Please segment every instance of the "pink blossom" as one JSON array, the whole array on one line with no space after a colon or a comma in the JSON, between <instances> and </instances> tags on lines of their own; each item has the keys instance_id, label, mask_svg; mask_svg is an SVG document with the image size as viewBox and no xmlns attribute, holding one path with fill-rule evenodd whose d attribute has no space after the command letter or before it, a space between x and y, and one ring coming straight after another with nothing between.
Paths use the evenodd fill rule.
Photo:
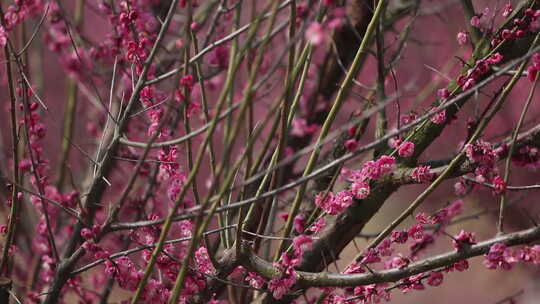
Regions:
<instances>
[{"instance_id":1,"label":"pink blossom","mask_svg":"<svg viewBox=\"0 0 540 304\"><path fill-rule=\"evenodd\" d=\"M464 203L463 200L459 199L457 200L456 200L446 208L445 208L448 212L448 216L450 217L454 217L463 213L463 207Z\"/></svg>"},{"instance_id":2,"label":"pink blossom","mask_svg":"<svg viewBox=\"0 0 540 304\"><path fill-rule=\"evenodd\" d=\"M196 264L199 270L203 273L207 274L211 274L215 273L215 269L211 261L207 251L206 247L200 247L195 253L195 258Z\"/></svg>"},{"instance_id":3,"label":"pink blossom","mask_svg":"<svg viewBox=\"0 0 540 304\"><path fill-rule=\"evenodd\" d=\"M394 157L385 155L383 155L378 159L376 164L379 168L380 173L381 175L385 175L391 173L395 170L396 165L396 161Z\"/></svg>"},{"instance_id":4,"label":"pink blossom","mask_svg":"<svg viewBox=\"0 0 540 304\"><path fill-rule=\"evenodd\" d=\"M415 146L414 143L413 143L409 141L404 141L399 147L398 152L399 156L404 157L409 157L413 155Z\"/></svg>"},{"instance_id":5,"label":"pink blossom","mask_svg":"<svg viewBox=\"0 0 540 304\"><path fill-rule=\"evenodd\" d=\"M468 79L467 79L462 88L464 92L465 91L468 90L473 87L476 83L474 78L470 78Z\"/></svg>"},{"instance_id":6,"label":"pink blossom","mask_svg":"<svg viewBox=\"0 0 540 304\"><path fill-rule=\"evenodd\" d=\"M468 39L468 36L466 32L460 31L457 35L457 40L459 45L463 45L467 43Z\"/></svg>"},{"instance_id":7,"label":"pink blossom","mask_svg":"<svg viewBox=\"0 0 540 304\"><path fill-rule=\"evenodd\" d=\"M0 26L0 47L5 47L7 45L8 35L8 34L4 28L5 27Z\"/></svg>"},{"instance_id":8,"label":"pink blossom","mask_svg":"<svg viewBox=\"0 0 540 304\"><path fill-rule=\"evenodd\" d=\"M86 240L91 240L95 236L93 232L88 228L83 228L80 233L82 237Z\"/></svg>"},{"instance_id":9,"label":"pink blossom","mask_svg":"<svg viewBox=\"0 0 540 304\"><path fill-rule=\"evenodd\" d=\"M426 225L430 223L431 222L430 218L431 217L426 214L427 213L421 212L415 216L415 220L419 222L418 223L422 225Z\"/></svg>"},{"instance_id":10,"label":"pink blossom","mask_svg":"<svg viewBox=\"0 0 540 304\"><path fill-rule=\"evenodd\" d=\"M364 163L361 170L360 176L364 179L376 179L380 178L382 174L381 173L380 167L378 163L374 161L369 161L365 163Z\"/></svg>"},{"instance_id":11,"label":"pink blossom","mask_svg":"<svg viewBox=\"0 0 540 304\"><path fill-rule=\"evenodd\" d=\"M385 269L387 269L400 268L398 269L405 268L410 262L410 260L404 257L400 254L398 256L390 258L389 260L385 261Z\"/></svg>"},{"instance_id":12,"label":"pink blossom","mask_svg":"<svg viewBox=\"0 0 540 304\"><path fill-rule=\"evenodd\" d=\"M439 271L433 271L435 272L431 272L430 276L427 279L427 284L431 286L438 286L442 284L443 280L443 274Z\"/></svg>"},{"instance_id":13,"label":"pink blossom","mask_svg":"<svg viewBox=\"0 0 540 304\"><path fill-rule=\"evenodd\" d=\"M257 274L253 272L249 272L245 279L247 281L248 281L250 286L260 289L261 288L264 286L265 282L263 278Z\"/></svg>"},{"instance_id":14,"label":"pink blossom","mask_svg":"<svg viewBox=\"0 0 540 304\"><path fill-rule=\"evenodd\" d=\"M502 178L498 175L493 178L492 183L494 188L493 192L496 194L501 194L505 192L507 187L506 183L503 178Z\"/></svg>"},{"instance_id":15,"label":"pink blossom","mask_svg":"<svg viewBox=\"0 0 540 304\"><path fill-rule=\"evenodd\" d=\"M293 245L295 252L296 256L300 257L305 251L309 249L313 241L313 240L310 236L304 235L299 235L293 239Z\"/></svg>"},{"instance_id":16,"label":"pink blossom","mask_svg":"<svg viewBox=\"0 0 540 304\"><path fill-rule=\"evenodd\" d=\"M454 237L453 241L453 245L456 250L461 250L470 246L471 245L476 243L475 238L473 233L469 233L464 231L462 229L458 235Z\"/></svg>"},{"instance_id":17,"label":"pink blossom","mask_svg":"<svg viewBox=\"0 0 540 304\"><path fill-rule=\"evenodd\" d=\"M392 232L391 237L391 241L397 243L403 244L407 242L408 238L408 232L404 230L396 230Z\"/></svg>"},{"instance_id":18,"label":"pink blossom","mask_svg":"<svg viewBox=\"0 0 540 304\"><path fill-rule=\"evenodd\" d=\"M433 115L430 119L433 123L440 124L444 123L446 120L446 110L442 110Z\"/></svg>"},{"instance_id":19,"label":"pink blossom","mask_svg":"<svg viewBox=\"0 0 540 304\"><path fill-rule=\"evenodd\" d=\"M364 199L369 196L370 192L370 187L369 183L359 180L355 181L351 184L351 191L355 198L358 199Z\"/></svg>"},{"instance_id":20,"label":"pink blossom","mask_svg":"<svg viewBox=\"0 0 540 304\"><path fill-rule=\"evenodd\" d=\"M448 89L446 88L442 88L438 90L437 91L437 95L439 98L446 99L450 96L450 93Z\"/></svg>"},{"instance_id":21,"label":"pink blossom","mask_svg":"<svg viewBox=\"0 0 540 304\"><path fill-rule=\"evenodd\" d=\"M430 167L431 166L419 166L415 168L414 168L412 172L411 173L411 177L415 182L420 183L427 183L432 181L434 177L435 174L431 172Z\"/></svg>"},{"instance_id":22,"label":"pink blossom","mask_svg":"<svg viewBox=\"0 0 540 304\"><path fill-rule=\"evenodd\" d=\"M532 262L536 265L540 264L540 245L535 245L531 247L530 246L526 246L519 252L519 256L522 261L527 262Z\"/></svg>"},{"instance_id":23,"label":"pink blossom","mask_svg":"<svg viewBox=\"0 0 540 304\"><path fill-rule=\"evenodd\" d=\"M504 7L502 14L503 17L508 17L513 11L512 5L509 1L509 3L507 3Z\"/></svg>"},{"instance_id":24,"label":"pink blossom","mask_svg":"<svg viewBox=\"0 0 540 304\"><path fill-rule=\"evenodd\" d=\"M326 196L324 193L317 194L315 201L315 204L326 212L331 215L336 215L340 213L345 209L351 205L353 201L353 197L350 191L346 190L335 194L328 193Z\"/></svg>"},{"instance_id":25,"label":"pink blossom","mask_svg":"<svg viewBox=\"0 0 540 304\"><path fill-rule=\"evenodd\" d=\"M379 303L383 300L388 301L390 300L390 296L389 292L385 288L385 284L372 284L368 285L355 287L352 294L356 297L362 298L362 303ZM337 298L333 303L344 303L351 302L346 300L339 302Z\"/></svg>"},{"instance_id":26,"label":"pink blossom","mask_svg":"<svg viewBox=\"0 0 540 304\"><path fill-rule=\"evenodd\" d=\"M433 244L435 240L432 234L426 233L424 233L421 237L417 239L413 239L412 243L409 247L411 251L411 257L415 257L428 248L429 246Z\"/></svg>"},{"instance_id":27,"label":"pink blossom","mask_svg":"<svg viewBox=\"0 0 540 304\"><path fill-rule=\"evenodd\" d=\"M509 270L512 268L512 264L516 262L516 260L507 252L509 250L505 244L501 243L494 243L490 248L489 252L485 255L485 259L482 263L489 269L496 269L500 267L505 270Z\"/></svg>"},{"instance_id":28,"label":"pink blossom","mask_svg":"<svg viewBox=\"0 0 540 304\"><path fill-rule=\"evenodd\" d=\"M487 63L491 65L493 64L497 64L501 62L503 58L503 56L499 53L498 52L493 54L487 59Z\"/></svg>"},{"instance_id":29,"label":"pink blossom","mask_svg":"<svg viewBox=\"0 0 540 304\"><path fill-rule=\"evenodd\" d=\"M364 273L365 271L364 267L360 263L353 261L352 263L348 265L342 273L345 274Z\"/></svg>"},{"instance_id":30,"label":"pink blossom","mask_svg":"<svg viewBox=\"0 0 540 304\"><path fill-rule=\"evenodd\" d=\"M298 137L303 137L307 135L313 134L317 131L318 127L318 125L314 124L308 124L308 122L304 119L294 119L292 123L291 131L291 135Z\"/></svg>"},{"instance_id":31,"label":"pink blossom","mask_svg":"<svg viewBox=\"0 0 540 304\"><path fill-rule=\"evenodd\" d=\"M283 277L273 277L268 283L268 289L271 291L274 298L279 300L295 285L296 279L295 273L293 269L289 269Z\"/></svg>"},{"instance_id":32,"label":"pink blossom","mask_svg":"<svg viewBox=\"0 0 540 304\"><path fill-rule=\"evenodd\" d=\"M325 31L323 27L320 23L314 22L312 22L308 27L305 32L305 36L308 42L316 46L321 45L326 39L326 35Z\"/></svg>"},{"instance_id":33,"label":"pink blossom","mask_svg":"<svg viewBox=\"0 0 540 304\"><path fill-rule=\"evenodd\" d=\"M419 224L415 224L408 229L408 233L411 238L417 239L421 239L423 235L424 230L423 225Z\"/></svg>"},{"instance_id":34,"label":"pink blossom","mask_svg":"<svg viewBox=\"0 0 540 304\"><path fill-rule=\"evenodd\" d=\"M386 238L376 247L376 250L380 256L390 256L392 255L394 250L391 246L392 245L392 241L390 239Z\"/></svg>"},{"instance_id":35,"label":"pink blossom","mask_svg":"<svg viewBox=\"0 0 540 304\"><path fill-rule=\"evenodd\" d=\"M470 21L470 24L475 27L479 28L480 26L480 18L477 16L473 16Z\"/></svg>"},{"instance_id":36,"label":"pink blossom","mask_svg":"<svg viewBox=\"0 0 540 304\"><path fill-rule=\"evenodd\" d=\"M368 264L377 263L381 261L378 251L372 248L369 248L364 254L364 255L361 261L362 264Z\"/></svg>"},{"instance_id":37,"label":"pink blossom","mask_svg":"<svg viewBox=\"0 0 540 304\"><path fill-rule=\"evenodd\" d=\"M293 222L295 230L299 233L301 233L304 231L305 219L303 215L298 215L294 218Z\"/></svg>"},{"instance_id":38,"label":"pink blossom","mask_svg":"<svg viewBox=\"0 0 540 304\"><path fill-rule=\"evenodd\" d=\"M322 217L316 221L312 224L308 230L313 231L311 232L317 233L323 229L326 225L326 221L324 217Z\"/></svg>"},{"instance_id":39,"label":"pink blossom","mask_svg":"<svg viewBox=\"0 0 540 304\"><path fill-rule=\"evenodd\" d=\"M460 196L464 196L468 192L468 188L464 181L459 181L454 184L454 190L456 195Z\"/></svg>"},{"instance_id":40,"label":"pink blossom","mask_svg":"<svg viewBox=\"0 0 540 304\"><path fill-rule=\"evenodd\" d=\"M347 151L351 152L357 149L358 145L357 141L354 139L350 139L345 142L345 147L347 150Z\"/></svg>"},{"instance_id":41,"label":"pink blossom","mask_svg":"<svg viewBox=\"0 0 540 304\"><path fill-rule=\"evenodd\" d=\"M464 260L457 262L453 264L453 268L456 270L461 272L467 270L469 268L469 264L467 260Z\"/></svg>"},{"instance_id":42,"label":"pink blossom","mask_svg":"<svg viewBox=\"0 0 540 304\"><path fill-rule=\"evenodd\" d=\"M477 163L481 165L490 167L494 165L498 158L498 156L495 152L491 144L482 140L478 140L473 144L469 144L465 146L465 150L467 158L473 163Z\"/></svg>"}]
</instances>

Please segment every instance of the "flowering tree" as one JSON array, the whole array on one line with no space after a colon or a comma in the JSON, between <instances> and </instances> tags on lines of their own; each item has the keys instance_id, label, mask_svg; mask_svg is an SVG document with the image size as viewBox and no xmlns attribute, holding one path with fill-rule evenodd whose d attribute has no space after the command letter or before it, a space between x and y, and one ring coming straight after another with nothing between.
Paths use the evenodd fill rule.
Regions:
<instances>
[{"instance_id":1,"label":"flowering tree","mask_svg":"<svg viewBox=\"0 0 540 304\"><path fill-rule=\"evenodd\" d=\"M535 93L540 67L540 3L536 1L473 1L303 0L234 1L220 0L54 0L5 0L0 7L0 45L3 49L0 77L2 102L0 173L1 216L0 303L107 303L114 298L123 303L379 303L413 290L444 288L446 276L466 276L472 257L483 257L480 263L489 269L511 270L516 263L540 265L540 228L535 225L534 194L540 187L535 169L540 166L540 128ZM399 215L385 216L380 208L392 205ZM472 213L470 206L479 199L484 210ZM525 224L517 203L530 210ZM527 290L501 299L510 302ZM471 231L469 222L483 223ZM365 227L376 223L375 234ZM442 47L431 46L434 38Z\"/></svg>"}]
</instances>

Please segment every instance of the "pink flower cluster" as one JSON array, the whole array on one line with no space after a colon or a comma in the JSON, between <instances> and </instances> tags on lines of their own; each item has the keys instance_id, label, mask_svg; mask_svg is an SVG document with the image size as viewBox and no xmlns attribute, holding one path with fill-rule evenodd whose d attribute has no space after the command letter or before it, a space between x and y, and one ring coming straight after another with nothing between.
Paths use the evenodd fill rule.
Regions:
<instances>
[{"instance_id":1,"label":"pink flower cluster","mask_svg":"<svg viewBox=\"0 0 540 304\"><path fill-rule=\"evenodd\" d=\"M428 183L432 181L435 176L435 174L431 172L431 170L430 166L425 166L421 165L413 169L411 173L411 177L415 182L420 183Z\"/></svg>"},{"instance_id":2,"label":"pink flower cluster","mask_svg":"<svg viewBox=\"0 0 540 304\"><path fill-rule=\"evenodd\" d=\"M436 235L441 235L445 227L453 218L462 213L463 209L463 201L458 200L430 216L420 212L416 217L418 223L405 230L394 230L390 237L384 240L375 248L371 248L365 251L361 259L348 265L343 272L344 274L365 273L373 267L378 266L373 264L381 263L384 269L398 269L407 267L415 259L419 252L426 249L428 245L434 242L434 235L425 232L425 225L441 225ZM383 300L389 301L390 297L387 283L345 288L341 294L339 289L333 288L322 288L327 295L324 303L340 303L353 298L360 303L378 303ZM430 286L440 286L443 281L443 274L454 271L463 271L469 268L468 262L464 260L446 267L441 271L436 271L414 275L400 281L398 288L403 292L408 292L412 290L424 290L426 283ZM410 256L399 254L392 256L394 252L393 244L404 244L411 241L411 252ZM455 242L461 246L474 243L474 237L470 234L463 231L455 237Z\"/></svg>"},{"instance_id":3,"label":"pink flower cluster","mask_svg":"<svg viewBox=\"0 0 540 304\"><path fill-rule=\"evenodd\" d=\"M496 65L502 61L503 57L500 53L493 53L489 58L477 60L475 66L467 71L466 75L460 75L457 80L457 83L462 89L464 91L468 90L474 86L481 76L487 73L492 65Z\"/></svg>"},{"instance_id":4,"label":"pink flower cluster","mask_svg":"<svg viewBox=\"0 0 540 304\"><path fill-rule=\"evenodd\" d=\"M464 230L461 230L459 234L453 238L453 245L455 249L459 251L470 246L474 244L476 244L474 233L465 232Z\"/></svg>"},{"instance_id":5,"label":"pink flower cluster","mask_svg":"<svg viewBox=\"0 0 540 304\"><path fill-rule=\"evenodd\" d=\"M313 239L306 235L299 235L293 239L293 246L294 250L291 257L288 253L283 253L280 260L274 263L274 267L280 272L280 276L274 276L268 283L268 288L272 293L272 294L275 299L281 299L293 287L296 282L296 274L294 267L300 263L300 259L305 251L310 249ZM257 284L258 286L262 286L258 276L253 274L250 278L250 283Z\"/></svg>"},{"instance_id":6,"label":"pink flower cluster","mask_svg":"<svg viewBox=\"0 0 540 304\"><path fill-rule=\"evenodd\" d=\"M491 22L494 17L494 15L488 7L486 7L481 13L476 15L471 18L470 23L472 26L482 30L488 30L488 26L489 27Z\"/></svg>"},{"instance_id":7,"label":"pink flower cluster","mask_svg":"<svg viewBox=\"0 0 540 304\"><path fill-rule=\"evenodd\" d=\"M369 181L371 180L378 179L394 171L395 170L396 162L394 157L383 155L376 161L369 161L363 164L362 168L359 170L352 170L342 169L341 176L350 182L350 189L341 191L335 194L331 192L322 192L317 195L315 200L315 204L329 214L336 215L342 212L353 203L353 199L364 199L368 197L370 193L370 188Z\"/></svg>"},{"instance_id":8,"label":"pink flower cluster","mask_svg":"<svg viewBox=\"0 0 540 304\"><path fill-rule=\"evenodd\" d=\"M473 144L469 144L465 146L465 152L467 157L471 163L477 165L474 171L476 181L482 183L489 182L493 184L494 186L493 190L494 194L500 194L506 191L506 184L502 178L497 173L496 163L499 158L499 150L494 149L491 144L482 140L479 140ZM460 193L465 193L465 185L460 185L458 189Z\"/></svg>"},{"instance_id":9,"label":"pink flower cluster","mask_svg":"<svg viewBox=\"0 0 540 304\"><path fill-rule=\"evenodd\" d=\"M333 30L340 28L344 24L345 20L345 11L341 8L335 8L330 11L328 19L322 23L316 22L315 21L310 23L306 30L305 35L306 40L311 44L315 46L321 45L330 39L330 36ZM325 0L325 2L335 2L332 0ZM332 6L329 3L328 6Z\"/></svg>"},{"instance_id":10,"label":"pink flower cluster","mask_svg":"<svg viewBox=\"0 0 540 304\"><path fill-rule=\"evenodd\" d=\"M334 194L331 192L322 192L317 195L315 199L315 204L327 213L331 215L336 215L340 213L345 209L351 205L353 201L353 196L350 190L345 190Z\"/></svg>"},{"instance_id":11,"label":"pink flower cluster","mask_svg":"<svg viewBox=\"0 0 540 304\"><path fill-rule=\"evenodd\" d=\"M510 270L514 264L521 261L522 262L532 263L536 265L540 265L540 245L526 246L518 249L514 249L508 248L505 244L501 243L494 243L490 248L489 252L485 255L484 254L485 259L482 263L489 269L496 269L500 268L504 270Z\"/></svg>"},{"instance_id":12,"label":"pink flower cluster","mask_svg":"<svg viewBox=\"0 0 540 304\"><path fill-rule=\"evenodd\" d=\"M482 263L489 269L494 269L501 268L505 270L510 270L513 264L515 264L518 260L513 253L514 252L505 245L506 244L500 243L494 243L490 248L489 252L485 255L485 259Z\"/></svg>"},{"instance_id":13,"label":"pink flower cluster","mask_svg":"<svg viewBox=\"0 0 540 304\"><path fill-rule=\"evenodd\" d=\"M298 137L302 137L316 133L319 128L320 127L316 124L308 124L308 122L304 119L294 119L292 122L291 131L291 135Z\"/></svg>"},{"instance_id":14,"label":"pink flower cluster","mask_svg":"<svg viewBox=\"0 0 540 304\"><path fill-rule=\"evenodd\" d=\"M399 138L395 138L394 140L390 142L391 147L397 149L399 157L409 157L413 155L415 146L413 142L407 141L403 141Z\"/></svg>"},{"instance_id":15,"label":"pink flower cluster","mask_svg":"<svg viewBox=\"0 0 540 304\"><path fill-rule=\"evenodd\" d=\"M535 53L531 58L532 63L527 69L528 75L528 79L531 81L535 81L536 78L539 70L540 70L540 55L539 53Z\"/></svg>"},{"instance_id":16,"label":"pink flower cluster","mask_svg":"<svg viewBox=\"0 0 540 304\"><path fill-rule=\"evenodd\" d=\"M530 8L525 10L524 15L521 19L517 18L513 19L513 27L510 29L505 29L496 35L491 42L492 46L495 46L501 43L502 41L510 39L517 39L525 37L529 33L533 33L538 31L538 20L540 16L540 10L534 10ZM513 8L507 6L502 13L509 15Z\"/></svg>"},{"instance_id":17,"label":"pink flower cluster","mask_svg":"<svg viewBox=\"0 0 540 304\"><path fill-rule=\"evenodd\" d=\"M518 149L517 153L512 156L512 160L513 164L519 167L523 167L528 168L535 169L540 167L540 152L537 147L526 145Z\"/></svg>"}]
</instances>

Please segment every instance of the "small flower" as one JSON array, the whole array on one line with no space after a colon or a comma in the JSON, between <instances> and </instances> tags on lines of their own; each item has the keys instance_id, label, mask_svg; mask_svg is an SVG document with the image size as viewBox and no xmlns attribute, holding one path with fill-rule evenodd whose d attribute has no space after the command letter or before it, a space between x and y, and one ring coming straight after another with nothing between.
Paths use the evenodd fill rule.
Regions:
<instances>
[{"instance_id":1,"label":"small flower","mask_svg":"<svg viewBox=\"0 0 540 304\"><path fill-rule=\"evenodd\" d=\"M425 213L424 212L420 212L415 216L415 220L420 224L422 225L426 225L430 223L431 221L430 217Z\"/></svg>"},{"instance_id":2,"label":"small flower","mask_svg":"<svg viewBox=\"0 0 540 304\"><path fill-rule=\"evenodd\" d=\"M480 27L480 17L476 16L473 16L470 20L471 27L472 26L478 28Z\"/></svg>"},{"instance_id":3,"label":"small flower","mask_svg":"<svg viewBox=\"0 0 540 304\"><path fill-rule=\"evenodd\" d=\"M80 233L83 238L88 241L89 240L91 240L94 236L94 234L91 229L87 228L83 228Z\"/></svg>"},{"instance_id":4,"label":"small flower","mask_svg":"<svg viewBox=\"0 0 540 304\"><path fill-rule=\"evenodd\" d=\"M433 271L427 279L427 284L431 286L438 286L442 284L443 279L443 275L441 272L437 271L434 272Z\"/></svg>"},{"instance_id":5,"label":"small flower","mask_svg":"<svg viewBox=\"0 0 540 304\"><path fill-rule=\"evenodd\" d=\"M418 239L417 240L422 238L424 233L424 229L422 224L416 224L412 226L408 229L408 230L409 237L416 239Z\"/></svg>"},{"instance_id":6,"label":"small flower","mask_svg":"<svg viewBox=\"0 0 540 304\"><path fill-rule=\"evenodd\" d=\"M310 248L313 241L313 240L310 236L304 235L299 235L293 239L293 245L295 252L296 256L301 257L304 252Z\"/></svg>"},{"instance_id":7,"label":"small flower","mask_svg":"<svg viewBox=\"0 0 540 304\"><path fill-rule=\"evenodd\" d=\"M409 141L404 141L399 147L398 152L399 156L404 157L409 157L413 155L415 146L414 143L413 143Z\"/></svg>"},{"instance_id":8,"label":"small flower","mask_svg":"<svg viewBox=\"0 0 540 304\"><path fill-rule=\"evenodd\" d=\"M498 157L493 148L491 144L482 140L478 140L473 144L468 144L465 148L466 155L471 163L477 163L483 166L488 167L492 167L496 162Z\"/></svg>"},{"instance_id":9,"label":"small flower","mask_svg":"<svg viewBox=\"0 0 540 304\"><path fill-rule=\"evenodd\" d=\"M296 137L303 137L307 135L313 134L317 131L318 127L318 125L314 124L308 124L308 122L304 119L294 119L292 123L291 131L291 135L295 136Z\"/></svg>"},{"instance_id":10,"label":"small flower","mask_svg":"<svg viewBox=\"0 0 540 304\"><path fill-rule=\"evenodd\" d=\"M394 157L385 155L383 155L378 159L376 163L379 168L381 175L385 175L391 173L395 170L396 165L396 161Z\"/></svg>"},{"instance_id":11,"label":"small flower","mask_svg":"<svg viewBox=\"0 0 540 304\"><path fill-rule=\"evenodd\" d=\"M360 263L353 261L352 263L347 266L343 272L343 274L348 274L361 273L365 273L365 271L364 267Z\"/></svg>"},{"instance_id":12,"label":"small flower","mask_svg":"<svg viewBox=\"0 0 540 304\"><path fill-rule=\"evenodd\" d=\"M487 59L487 63L491 65L493 64L497 64L501 62L503 58L503 56L499 53L498 52L493 54Z\"/></svg>"},{"instance_id":13,"label":"small flower","mask_svg":"<svg viewBox=\"0 0 540 304\"><path fill-rule=\"evenodd\" d=\"M336 215L340 213L345 209L351 205L353 201L353 197L350 191L346 190L340 192L336 194L332 194L331 192L326 193L322 192L317 195L315 200L315 204L330 215Z\"/></svg>"},{"instance_id":14,"label":"small flower","mask_svg":"<svg viewBox=\"0 0 540 304\"><path fill-rule=\"evenodd\" d=\"M410 262L410 260L404 257L400 254L398 256L390 258L389 260L385 261L385 268L388 269L398 268L399 269L405 268Z\"/></svg>"},{"instance_id":15,"label":"small flower","mask_svg":"<svg viewBox=\"0 0 540 304\"><path fill-rule=\"evenodd\" d=\"M301 233L304 231L305 219L303 215L297 215L294 219L293 221L295 230L299 233Z\"/></svg>"},{"instance_id":16,"label":"small flower","mask_svg":"<svg viewBox=\"0 0 540 304\"><path fill-rule=\"evenodd\" d=\"M351 152L357 149L358 145L358 142L354 139L350 139L346 141L344 145L347 150L347 151Z\"/></svg>"},{"instance_id":17,"label":"small flower","mask_svg":"<svg viewBox=\"0 0 540 304\"><path fill-rule=\"evenodd\" d=\"M390 256L392 255L394 250L391 246L392 245L392 241L390 239L386 238L376 247L376 250L380 256Z\"/></svg>"},{"instance_id":18,"label":"small flower","mask_svg":"<svg viewBox=\"0 0 540 304\"><path fill-rule=\"evenodd\" d=\"M448 89L446 88L442 88L438 90L437 91L437 96L443 99L445 99L449 97L450 95L450 93Z\"/></svg>"},{"instance_id":19,"label":"small flower","mask_svg":"<svg viewBox=\"0 0 540 304\"><path fill-rule=\"evenodd\" d=\"M466 32L462 31L459 31L457 35L457 40L459 45L463 45L467 43L468 39L468 36Z\"/></svg>"},{"instance_id":20,"label":"small flower","mask_svg":"<svg viewBox=\"0 0 540 304\"><path fill-rule=\"evenodd\" d=\"M504 181L505 180L498 175L493 178L492 183L494 187L493 192L496 194L501 194L505 192L507 188L506 182Z\"/></svg>"},{"instance_id":21,"label":"small flower","mask_svg":"<svg viewBox=\"0 0 540 304\"><path fill-rule=\"evenodd\" d=\"M357 180L351 184L351 191L355 198L358 199L364 199L369 196L370 192L370 187L369 183L366 182L361 180Z\"/></svg>"},{"instance_id":22,"label":"small flower","mask_svg":"<svg viewBox=\"0 0 540 304\"><path fill-rule=\"evenodd\" d=\"M189 91L191 91L192 90L195 83L195 81L193 75L189 74L190 75L183 76L180 80L180 86L187 89Z\"/></svg>"},{"instance_id":23,"label":"small flower","mask_svg":"<svg viewBox=\"0 0 540 304\"><path fill-rule=\"evenodd\" d=\"M308 230L312 231L312 232L316 233L322 230L326 225L326 221L324 217L322 217L319 219L314 223L312 225Z\"/></svg>"},{"instance_id":24,"label":"small flower","mask_svg":"<svg viewBox=\"0 0 540 304\"><path fill-rule=\"evenodd\" d=\"M296 281L295 271L291 268L285 276L280 278L278 277L273 277L268 284L268 289L271 291L274 298L279 300L293 287Z\"/></svg>"},{"instance_id":25,"label":"small flower","mask_svg":"<svg viewBox=\"0 0 540 304\"><path fill-rule=\"evenodd\" d=\"M469 268L469 264L467 260L464 260L454 263L453 268L456 270L461 272L468 269Z\"/></svg>"},{"instance_id":26,"label":"small flower","mask_svg":"<svg viewBox=\"0 0 540 304\"><path fill-rule=\"evenodd\" d=\"M364 254L364 255L361 261L362 264L368 264L377 263L381 261L379 254L377 250L373 248L369 248Z\"/></svg>"},{"instance_id":27,"label":"small flower","mask_svg":"<svg viewBox=\"0 0 540 304\"><path fill-rule=\"evenodd\" d=\"M391 237L391 241L397 243L403 244L407 242L408 238L408 232L404 230L396 230L392 232Z\"/></svg>"},{"instance_id":28,"label":"small flower","mask_svg":"<svg viewBox=\"0 0 540 304\"><path fill-rule=\"evenodd\" d=\"M381 177L381 172L377 162L373 161L369 161L365 163L364 163L362 167L360 175L362 179L377 179Z\"/></svg>"},{"instance_id":29,"label":"small flower","mask_svg":"<svg viewBox=\"0 0 540 304\"><path fill-rule=\"evenodd\" d=\"M206 247L200 247L195 253L195 258L196 264L199 270L200 271L205 274L211 274L215 273L215 269L211 261L207 251Z\"/></svg>"},{"instance_id":30,"label":"small flower","mask_svg":"<svg viewBox=\"0 0 540 304\"><path fill-rule=\"evenodd\" d=\"M4 28L5 27L0 26L0 47L5 47L7 45L8 35L8 34Z\"/></svg>"},{"instance_id":31,"label":"small flower","mask_svg":"<svg viewBox=\"0 0 540 304\"><path fill-rule=\"evenodd\" d=\"M443 110L438 112L432 116L431 115L431 120L433 123L440 124L444 123L446 120L446 110ZM434 109L436 109L435 107Z\"/></svg>"},{"instance_id":32,"label":"small flower","mask_svg":"<svg viewBox=\"0 0 540 304\"><path fill-rule=\"evenodd\" d=\"M502 14L503 17L508 17L513 11L512 5L509 1L509 3L507 3L504 7Z\"/></svg>"},{"instance_id":33,"label":"small flower","mask_svg":"<svg viewBox=\"0 0 540 304\"><path fill-rule=\"evenodd\" d=\"M420 183L426 183L431 182L435 174L431 172L430 167L431 166L417 166L411 173L411 177L415 182Z\"/></svg>"},{"instance_id":34,"label":"small flower","mask_svg":"<svg viewBox=\"0 0 540 304\"><path fill-rule=\"evenodd\" d=\"M514 256L509 250L505 244L501 243L494 243L490 248L489 252L485 255L485 259L482 263L489 269L494 269L501 268L505 270L511 270L512 266L517 260Z\"/></svg>"},{"instance_id":35,"label":"small flower","mask_svg":"<svg viewBox=\"0 0 540 304\"><path fill-rule=\"evenodd\" d=\"M263 278L257 274L253 272L249 272L245 279L247 281L248 281L250 286L260 289L261 288L264 286L265 282Z\"/></svg>"},{"instance_id":36,"label":"small flower","mask_svg":"<svg viewBox=\"0 0 540 304\"><path fill-rule=\"evenodd\" d=\"M321 45L326 39L326 34L323 27L320 23L314 22L312 22L308 27L306 30L305 35L306 38L309 43L316 46Z\"/></svg>"},{"instance_id":37,"label":"small flower","mask_svg":"<svg viewBox=\"0 0 540 304\"><path fill-rule=\"evenodd\" d=\"M475 238L473 233L469 233L464 231L462 229L458 235L454 237L453 244L454 248L458 251L470 246L471 245L476 243Z\"/></svg>"},{"instance_id":38,"label":"small flower","mask_svg":"<svg viewBox=\"0 0 540 304\"><path fill-rule=\"evenodd\" d=\"M462 196L466 195L469 189L468 188L468 187L464 181L459 181L454 184L454 191L457 196Z\"/></svg>"},{"instance_id":39,"label":"small flower","mask_svg":"<svg viewBox=\"0 0 540 304\"><path fill-rule=\"evenodd\" d=\"M467 79L462 88L464 92L465 91L468 90L473 87L476 83L474 79L475 78L471 78Z\"/></svg>"},{"instance_id":40,"label":"small flower","mask_svg":"<svg viewBox=\"0 0 540 304\"><path fill-rule=\"evenodd\" d=\"M501 37L504 39L510 39L514 36L513 35L512 31L508 29L503 29L501 33Z\"/></svg>"}]
</instances>

